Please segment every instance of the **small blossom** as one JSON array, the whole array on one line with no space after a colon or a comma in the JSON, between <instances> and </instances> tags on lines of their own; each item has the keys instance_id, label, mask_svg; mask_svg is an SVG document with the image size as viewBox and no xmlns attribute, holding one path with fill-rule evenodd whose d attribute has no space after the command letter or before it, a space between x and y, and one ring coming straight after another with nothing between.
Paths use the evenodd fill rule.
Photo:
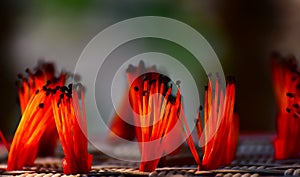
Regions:
<instances>
[{"instance_id":1,"label":"small blossom","mask_svg":"<svg viewBox=\"0 0 300 177\"><path fill-rule=\"evenodd\" d=\"M108 135L108 141L110 142L114 142L117 140L116 136L128 140L133 140L135 137L135 128L133 124L134 124L132 118L133 118L133 114L131 110L131 105L128 104L128 95L126 94L122 100L118 110L119 114L116 112L114 115L110 124L110 128L111 132ZM151 68L146 68L144 62L142 61L141 60L138 67L132 66L134 65L129 65L128 70L127 68L128 83L132 83L136 77L148 72L155 72L156 70L155 66L149 67ZM130 89L126 88L125 92L128 93Z\"/></svg>"},{"instance_id":2,"label":"small blossom","mask_svg":"<svg viewBox=\"0 0 300 177\"><path fill-rule=\"evenodd\" d=\"M146 73L135 79L129 90L129 95L130 103L134 112L134 116L136 136L140 148L141 156L140 171L154 171L162 157L168 152L170 152L173 147L174 142L183 138L181 131L181 122L179 118L181 107L180 91L178 90L176 97L172 96L172 86L168 86L170 79L160 74L153 72L149 73ZM173 135L167 135L173 130L175 130Z\"/></svg>"},{"instance_id":3,"label":"small blossom","mask_svg":"<svg viewBox=\"0 0 300 177\"><path fill-rule=\"evenodd\" d=\"M31 98L28 103L25 110L24 110L23 114L13 138L8 157L7 170L19 170L26 166L32 166L37 155L39 148L39 144L41 141L42 136L47 129L48 125L54 124L52 107L51 106L51 99L49 99L50 95L46 91L42 90L36 92Z\"/></svg>"},{"instance_id":4,"label":"small blossom","mask_svg":"<svg viewBox=\"0 0 300 177\"><path fill-rule=\"evenodd\" d=\"M52 151L55 147L58 135L64 150L65 156L63 163L64 172L68 174L81 173L87 173L91 169L92 157L88 152L88 143L86 135L87 131L86 115L84 102L83 91L74 90L71 83L68 87L64 86L65 78L65 74L61 74L59 78L55 78L53 75L54 71L49 66L45 64L33 74L31 71L27 70L29 74L29 81L22 76L22 86L19 87L19 92L20 104L26 107L22 111L22 117L14 136L9 152L7 166L7 170L19 170L26 166L34 165L34 161L41 150L49 153L49 149ZM81 97L81 102L79 101L79 97Z\"/></svg>"},{"instance_id":5,"label":"small blossom","mask_svg":"<svg viewBox=\"0 0 300 177\"><path fill-rule=\"evenodd\" d=\"M299 108L300 98L299 100L300 92L300 77L297 63L296 58L292 56L288 58L284 58L279 55L274 53L271 57L272 61L272 67L273 81L277 106L277 115L276 119L277 127L277 136L274 142L274 159L283 159L296 158L300 157L300 118L299 120L300 113Z\"/></svg>"},{"instance_id":6,"label":"small blossom","mask_svg":"<svg viewBox=\"0 0 300 177\"><path fill-rule=\"evenodd\" d=\"M178 146L182 145L185 139L187 139L188 144L193 144L187 125L183 111L181 102L180 87L177 88L177 94L173 96L174 89L176 86L167 76L157 73L155 66L148 68L146 68L142 60L137 68L130 64L127 72L129 87L128 92L129 98L129 104L124 104L126 100L125 100L120 109L122 115L115 116L112 122L111 131L121 137L127 139L128 137L127 132L131 135L131 141L135 136L138 141L141 155L141 160L139 170L142 171L154 171L163 157L168 154L175 154L178 150ZM122 120L120 116L131 122L132 122L131 129L126 122ZM195 147L192 152L197 154Z\"/></svg>"},{"instance_id":7,"label":"small blossom","mask_svg":"<svg viewBox=\"0 0 300 177\"><path fill-rule=\"evenodd\" d=\"M205 130L202 126L203 124L201 119L200 112L199 114L196 126L199 137L200 144L204 145L202 148L203 157L199 167L201 169L209 170L218 168L222 166L230 164L235 157L236 150L238 141L239 129L239 119L238 115L234 112L235 98L235 84L233 78L229 78L225 92L220 88L220 84L218 78L215 83L213 83L210 80L205 92L204 110L204 120ZM215 87L214 92L212 89L212 83ZM203 108L201 107L199 113ZM215 126L219 124L219 127Z\"/></svg>"},{"instance_id":8,"label":"small blossom","mask_svg":"<svg viewBox=\"0 0 300 177\"><path fill-rule=\"evenodd\" d=\"M56 127L58 131L59 137L64 151L65 157L63 161L63 165L64 173L67 174L86 173L90 171L92 162L92 156L88 152L87 128L86 115L83 90L78 91L73 88L70 84L69 87L64 87L66 86L60 88L61 93L54 98L51 103L55 120ZM80 105L79 97L81 97L81 103Z\"/></svg>"},{"instance_id":9,"label":"small blossom","mask_svg":"<svg viewBox=\"0 0 300 177\"><path fill-rule=\"evenodd\" d=\"M66 78L66 73L61 73L57 78L55 75L56 71L53 63L45 62L41 61L36 68L32 72L30 69L26 69L27 77L23 75L19 74L20 81L18 83L18 96L22 115L26 108L31 97L35 95L36 92L41 90L46 87L51 88L57 85L64 85ZM39 156L50 156L54 154L54 151L57 144L58 136L56 128L54 123L51 123L45 131L44 131L40 141L38 153Z\"/></svg>"}]
</instances>

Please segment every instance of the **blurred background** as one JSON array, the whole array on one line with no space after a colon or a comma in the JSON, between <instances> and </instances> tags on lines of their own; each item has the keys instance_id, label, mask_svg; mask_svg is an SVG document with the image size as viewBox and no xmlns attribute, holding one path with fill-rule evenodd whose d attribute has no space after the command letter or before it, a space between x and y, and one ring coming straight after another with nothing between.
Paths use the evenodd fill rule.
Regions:
<instances>
[{"instance_id":1,"label":"blurred background","mask_svg":"<svg viewBox=\"0 0 300 177\"><path fill-rule=\"evenodd\" d=\"M242 1L236 0L187 1L125 0L121 1L109 0L96 1L74 0L62 0L44 1L30 0L28 1L5 1L0 4L0 80L1 84L0 121L0 128L8 138L12 136L20 118L20 113L17 100L17 90L15 84L17 73L24 73L25 68L33 68L39 59L43 58L47 61L54 61L58 69L73 70L82 51L89 41L102 30L110 25L129 18L148 15L170 17L181 21L193 27L203 35L217 53L226 75L232 75L236 77L237 83L237 109L241 119L241 132L275 132L275 105L273 95L269 54L275 50L285 55L292 54L299 56L300 46L300 37L299 33L300 27L300 2L296 0L283 1L263 0L246 0ZM177 52L174 57L181 54ZM163 46L163 42L158 46Z\"/></svg>"}]
</instances>

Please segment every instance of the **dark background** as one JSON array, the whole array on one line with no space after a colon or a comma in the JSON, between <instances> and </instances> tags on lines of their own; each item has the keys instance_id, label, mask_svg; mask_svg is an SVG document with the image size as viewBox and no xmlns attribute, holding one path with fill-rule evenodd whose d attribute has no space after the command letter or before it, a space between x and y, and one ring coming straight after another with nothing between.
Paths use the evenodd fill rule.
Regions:
<instances>
[{"instance_id":1,"label":"dark background","mask_svg":"<svg viewBox=\"0 0 300 177\"><path fill-rule=\"evenodd\" d=\"M32 68L40 57L56 62L59 68L73 69L80 53L88 42L99 32L106 27L119 21L132 17L147 15L154 15L170 17L184 22L198 30L208 41L215 50L221 62L226 75L235 75L237 82L237 110L240 115L242 132L275 132L275 105L273 95L269 55L271 51L275 50L285 55L290 54L298 55L299 47L300 14L298 11L300 4L291 0L286 1L262 0L213 0L208 2L190 1L147 1L143 0L135 1L86 1L82 0L68 1L64 0L44 1L31 1L15 1L1 2L0 9L0 90L1 94L0 109L0 128L6 136L11 137L16 127L20 117L19 108L17 102L17 92L15 84L17 74L23 72L26 67Z\"/></svg>"}]
</instances>

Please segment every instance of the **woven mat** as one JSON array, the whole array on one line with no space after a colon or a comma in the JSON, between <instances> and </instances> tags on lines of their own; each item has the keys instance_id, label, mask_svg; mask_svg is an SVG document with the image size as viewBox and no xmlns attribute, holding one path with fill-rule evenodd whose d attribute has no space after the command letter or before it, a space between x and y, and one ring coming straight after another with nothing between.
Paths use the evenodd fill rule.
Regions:
<instances>
[{"instance_id":1,"label":"woven mat","mask_svg":"<svg viewBox=\"0 0 300 177\"><path fill-rule=\"evenodd\" d=\"M159 176L157 177L166 176L225 176L227 177L232 176L236 177L241 176L245 177L250 176L300 176L300 159L294 159L278 161L273 160L273 151L272 142L273 136L269 135L253 135L245 136L245 135L240 138L236 159L230 165L211 171L196 171L197 167L193 163L193 159L188 149L186 149L176 156L166 157L164 164L164 167L158 167L155 172L147 173L138 171L138 163L132 162L126 162L110 158L99 152L94 152L93 164L92 169L88 174L79 174L73 176L108 176L112 177L135 176ZM5 171L6 164L4 159L7 159L2 156L2 163L0 166L0 175L3 176L50 177L51 176L55 177L66 176L62 173L61 158L38 158L35 162L36 166L32 167L26 167L21 171Z\"/></svg>"}]
</instances>

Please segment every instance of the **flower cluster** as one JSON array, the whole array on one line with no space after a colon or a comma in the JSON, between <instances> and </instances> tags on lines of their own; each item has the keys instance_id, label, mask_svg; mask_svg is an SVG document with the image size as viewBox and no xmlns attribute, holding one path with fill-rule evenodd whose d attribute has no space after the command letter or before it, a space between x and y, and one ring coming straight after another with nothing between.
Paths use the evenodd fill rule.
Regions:
<instances>
[{"instance_id":1,"label":"flower cluster","mask_svg":"<svg viewBox=\"0 0 300 177\"><path fill-rule=\"evenodd\" d=\"M208 86L205 92L204 113L204 122L205 128L203 129L201 117L200 112L199 114L196 126L199 137L200 144L202 148L203 157L200 166L200 168L208 170L218 168L218 167L230 164L235 157L236 150L238 141L239 131L239 119L238 114L236 114L234 110L235 104L235 83L234 78L228 76L227 82L226 91L223 91L219 86L219 80L217 79L215 83L209 82ZM212 84L216 84L214 85L215 91L212 90ZM199 112L204 108L201 107Z\"/></svg>"},{"instance_id":2,"label":"flower cluster","mask_svg":"<svg viewBox=\"0 0 300 177\"><path fill-rule=\"evenodd\" d=\"M197 149L191 135L183 109L182 98L180 92L180 82L174 83L166 76L157 72L155 66L147 69L142 61L137 68L130 65L127 71L129 85L127 97L121 105L121 115L115 114L111 124L111 132L108 136L113 143L116 135L129 140L137 139L141 155L140 171L154 171L162 157L172 152L176 153L179 147L186 141L199 169L214 169L230 163L235 155L239 131L239 119L234 110L235 100L235 83L233 78L228 79L226 90L221 89L219 78L214 83L210 80L206 89L203 114L203 121L199 110L196 126L203 155L202 159L198 154ZM34 73L27 68L28 78L19 74L20 81L18 91L22 117L14 136L11 146L6 143L9 151L7 170L17 170L29 165L33 165L37 155L53 155L57 140L60 139L65 156L63 160L63 169L65 174L85 173L91 170L92 157L88 152L87 127L83 88L80 84L65 86L66 74L62 73L56 78L53 64L41 63ZM298 104L295 93L291 92L287 96L293 98L293 104ZM296 109L289 108L290 114L297 115ZM5 142L1 131L0 138ZM130 100L127 105L126 99Z\"/></svg>"},{"instance_id":3,"label":"flower cluster","mask_svg":"<svg viewBox=\"0 0 300 177\"><path fill-rule=\"evenodd\" d=\"M29 75L29 79L19 76L22 80L21 85L19 88L19 96L22 113L22 117L14 136L9 152L7 166L7 170L16 170L21 169L25 166L32 165L39 152L46 152L46 156L49 151L53 151L55 147L58 135L63 147L65 158L63 164L65 174L66 173L79 173L88 172L91 166L91 157L88 153L87 148L87 139L85 135L86 131L86 121L84 103L83 101L80 108L78 95L78 91L73 89L71 83L68 87L64 86L66 76L63 72L58 78L54 77L55 70L53 65L48 63L42 63L37 69L33 74L30 70L26 70ZM83 93L81 90L80 94L83 98ZM82 107L83 111L79 111Z\"/></svg>"},{"instance_id":4,"label":"flower cluster","mask_svg":"<svg viewBox=\"0 0 300 177\"><path fill-rule=\"evenodd\" d=\"M166 76L157 73L155 67L145 68L142 61L138 67L130 66L128 70L129 94L129 104L126 109L122 108L126 104L122 104L121 110L128 111L124 114L126 119L132 119L131 129L127 129L129 124L120 123L121 119L119 115L114 117L111 126L112 131L120 129L122 131L115 133L123 138L128 138L125 133L130 132L131 138L134 138L131 131L135 130L135 136L139 144L141 155L140 171L154 171L162 157L171 152L177 151L173 147L177 147L186 140L196 162L199 166L199 169L213 169L231 162L235 156L239 131L239 117L234 113L235 95L235 86L234 79L229 78L226 91L219 88L217 81L215 86L216 90L212 92L212 84L210 81L206 93L204 115L204 123L209 125L203 130L200 113L197 122L197 127L200 143L204 145L202 149L204 155L202 161L198 154L191 135L182 106L179 83L175 84ZM172 93L177 90L177 94ZM200 138L203 133L204 138ZM131 109L127 108L131 105Z\"/></svg>"},{"instance_id":5,"label":"flower cluster","mask_svg":"<svg viewBox=\"0 0 300 177\"><path fill-rule=\"evenodd\" d=\"M139 77L132 83L129 92L130 98L130 103L133 109L134 113L135 128L137 141L138 141L140 145L141 156L140 171L154 171L160 159L164 154L166 152L172 151L173 146L171 145L175 143L174 136L179 140L183 138L180 131L181 125L177 124L179 120L181 105L180 91L178 89L176 97L171 96L172 86L168 87L169 79L166 77L157 73L147 73ZM171 130L175 130L172 135L168 135ZM154 160L148 160L154 157L156 157ZM157 149L154 152L153 149Z\"/></svg>"},{"instance_id":6,"label":"flower cluster","mask_svg":"<svg viewBox=\"0 0 300 177\"><path fill-rule=\"evenodd\" d=\"M272 61L272 67L273 81L275 92L275 96L277 104L277 115L276 119L277 127L277 136L274 142L274 155L275 159L282 159L295 158L299 157L300 153L300 114L299 106L300 102L300 75L295 57L291 56L286 58L282 57L278 54L274 53L271 57Z\"/></svg>"},{"instance_id":7,"label":"flower cluster","mask_svg":"<svg viewBox=\"0 0 300 177\"><path fill-rule=\"evenodd\" d=\"M119 114L117 113L116 112L110 124L110 130L111 130L108 135L108 139L110 142L114 142L116 140L116 136L120 137L127 140L133 140L135 137L135 128L133 120L132 121L133 114L131 110L131 106L132 105L128 104L128 99L129 99L127 94L125 94L120 105L118 110ZM142 61L141 60L138 67L134 67L133 65L129 65L127 72L128 83L132 83L136 77L137 77L143 73L152 72L156 72L156 70L155 66L148 68L146 68L144 62ZM129 93L129 89L126 89L125 93Z\"/></svg>"},{"instance_id":8,"label":"flower cluster","mask_svg":"<svg viewBox=\"0 0 300 177\"><path fill-rule=\"evenodd\" d=\"M56 126L62 146L64 151L65 157L63 161L63 166L65 174L84 173L89 172L91 168L92 160L92 156L88 152L87 130L86 113L85 109L83 89L81 89L81 85L77 85L78 92L75 87L73 90L71 83L68 87L64 86L60 88L60 95L54 95L54 97L51 101L51 105L53 110L54 117ZM79 101L79 97L81 97L81 102Z\"/></svg>"},{"instance_id":9,"label":"flower cluster","mask_svg":"<svg viewBox=\"0 0 300 177\"><path fill-rule=\"evenodd\" d=\"M64 85L66 80L66 73L61 72L57 78L55 75L56 71L53 63L47 63L41 61L36 68L32 71L27 68L26 70L27 76L20 74L18 75L19 79L17 83L18 89L18 94L19 102L21 110L21 114L23 115L28 104L31 98L37 90L41 90L45 86L49 87L53 87L56 85ZM53 155L58 140L58 136L55 125L53 119L51 119L52 123L49 123L47 129L43 130L39 143L38 156L49 156ZM50 117L54 117L51 114Z\"/></svg>"}]
</instances>

